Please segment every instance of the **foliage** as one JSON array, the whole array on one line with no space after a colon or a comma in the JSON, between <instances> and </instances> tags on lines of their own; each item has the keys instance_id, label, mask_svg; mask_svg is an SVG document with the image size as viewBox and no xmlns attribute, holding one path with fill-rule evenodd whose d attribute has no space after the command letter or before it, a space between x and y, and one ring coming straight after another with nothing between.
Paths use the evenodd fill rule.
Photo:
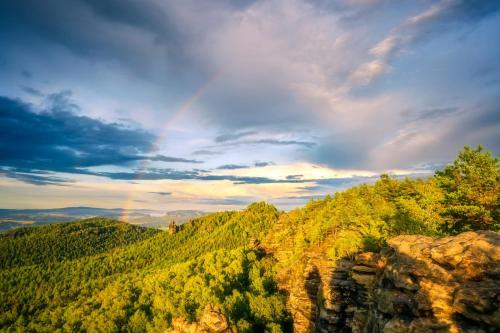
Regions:
<instances>
[{"instance_id":1,"label":"foliage","mask_svg":"<svg viewBox=\"0 0 500 333\"><path fill-rule=\"evenodd\" d=\"M447 166L444 170L436 172L436 179L441 188L445 191L445 198L446 208L444 214L447 220L447 229L454 234L461 231L483 229L500 230L499 220L500 216L500 163L497 158L493 158L489 152L483 152L481 145L475 149L466 146L460 153L452 165Z\"/></svg>"},{"instance_id":2,"label":"foliage","mask_svg":"<svg viewBox=\"0 0 500 333\"><path fill-rule=\"evenodd\" d=\"M499 162L488 153L482 152L482 148L473 149L465 147L459 154L455 162L429 179L413 179L407 178L400 180L384 175L373 185L361 185L319 200L313 200L304 207L295 210L281 216L279 225L269 233L268 241L282 248L290 248L293 254L282 263L284 267L301 259L306 251L327 251L329 256L333 259L354 255L360 251L375 251L384 246L387 238L403 234L420 234L432 236L441 236L465 231L482 229L499 230Z\"/></svg>"},{"instance_id":3,"label":"foliage","mask_svg":"<svg viewBox=\"0 0 500 333\"><path fill-rule=\"evenodd\" d=\"M142 228L111 220L97 219L33 228L20 228L0 235L0 331L64 332L69 331L138 332L164 332L175 318L181 316L192 321L198 320L205 304L219 305L238 332L281 332L288 328L290 319L286 306L286 297L278 288L278 273L286 269L299 271L311 255L326 254L334 260L364 251L376 251L385 246L387 239L402 234L448 235L466 230L488 229L499 230L499 162L488 153L466 147L452 165L426 179L397 179L384 175L374 184L363 184L318 200L313 200L303 207L284 213L264 202L252 204L242 211L229 211L205 215L181 226L178 232L172 235L166 232ZM287 254L278 259L248 245L257 238L267 247Z\"/></svg>"},{"instance_id":4,"label":"foliage","mask_svg":"<svg viewBox=\"0 0 500 333\"><path fill-rule=\"evenodd\" d=\"M135 226L117 221L100 218L92 218L72 223L60 223L37 227L28 227L20 228L0 234L0 268L15 266L37 264L46 264L59 261L75 259L84 256L93 255L107 251L118 246L125 246L151 237L159 232L156 230Z\"/></svg>"},{"instance_id":5,"label":"foliage","mask_svg":"<svg viewBox=\"0 0 500 333\"><path fill-rule=\"evenodd\" d=\"M63 331L164 331L173 317L182 315L192 320L197 319L204 305L210 303L221 305L234 325L247 326L250 331L263 330L270 325L275 329L282 326L287 317L283 297L277 292L272 261L244 248L252 239L261 237L277 219L279 214L275 207L265 203L254 203L243 211L210 214L185 225L174 235L153 230L142 231L149 236L123 247L119 242L112 243L114 233L106 228L123 226L128 229L137 230L133 226L103 219L28 229L18 229L2 236L2 246L11 249L7 263L0 272L0 330ZM100 234L94 230L101 230L102 241L91 244L85 242L76 235ZM23 247L31 244L32 259ZM69 253L62 261L58 260L65 252ZM59 248L54 244L57 240L62 242ZM16 251L23 255L16 259Z\"/></svg>"}]
</instances>

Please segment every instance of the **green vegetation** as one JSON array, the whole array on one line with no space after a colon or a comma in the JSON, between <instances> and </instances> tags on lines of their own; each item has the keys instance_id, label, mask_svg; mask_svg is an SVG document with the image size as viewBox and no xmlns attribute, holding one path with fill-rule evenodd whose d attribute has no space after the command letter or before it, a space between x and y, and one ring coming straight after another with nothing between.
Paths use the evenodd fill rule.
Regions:
<instances>
[{"instance_id":1,"label":"green vegetation","mask_svg":"<svg viewBox=\"0 0 500 333\"><path fill-rule=\"evenodd\" d=\"M134 332L164 332L170 325L173 318L183 317L191 321L198 320L206 304L218 305L238 332L285 332L290 320L286 307L287 297L279 290L277 281L280 270L300 266L307 251L319 251L335 259L366 250L377 250L384 246L387 239L400 234L422 234L438 236L480 229L500 230L499 215L499 162L488 153L466 147L454 163L427 179L394 179L384 174L375 184L358 186L309 203L305 207L285 213L266 203L254 203L241 212L232 211L210 214L184 224L176 234L132 226L125 223L103 219L93 219L65 224L57 224L34 228L22 228L0 234L0 331L67 332L71 331ZM250 245L253 239L260 239L265 247L290 250L291 255L279 260Z\"/></svg>"},{"instance_id":2,"label":"green vegetation","mask_svg":"<svg viewBox=\"0 0 500 333\"><path fill-rule=\"evenodd\" d=\"M303 257L303 253L315 247L327 251L332 260L361 251L371 251L380 249L390 237L402 234L420 234L432 236L441 236L460 233L464 231L485 229L489 230L500 231L499 213L500 191L500 163L487 152L483 152L481 147L474 149L465 146L454 163L427 179L409 179L397 180L384 175L373 185L361 185L319 200L313 200L303 208L297 209L281 216L279 226L269 233L268 241L292 249L293 255L283 262L283 266L288 266Z\"/></svg>"},{"instance_id":3,"label":"green vegetation","mask_svg":"<svg viewBox=\"0 0 500 333\"><path fill-rule=\"evenodd\" d=\"M242 212L223 212L205 216L185 225L174 235L156 231L143 240L127 246L110 247L110 251L80 256L61 261L53 260L54 256L36 247L30 247L36 260L12 260L0 272L0 328L6 330L59 331L140 331L145 328L150 331L163 331L174 316L182 315L193 320L207 303L219 304L228 314L232 323L248 330L262 330L266 327L281 327L286 321L285 301L272 282L274 273L271 258L264 258L256 252L244 248L255 238L262 238L280 216L276 208L265 203L255 203ZM19 229L5 234L21 238L37 229L40 244L45 244L46 229L41 228ZM76 238L70 247L70 240L65 241L75 254L88 251L87 245ZM121 223L101 220L88 226L103 228ZM82 222L65 224L69 230L78 230ZM34 245L39 240L35 237L29 241ZM53 236L62 241L64 237Z\"/></svg>"},{"instance_id":4,"label":"green vegetation","mask_svg":"<svg viewBox=\"0 0 500 333\"><path fill-rule=\"evenodd\" d=\"M499 196L500 188L500 178L499 163L498 159L492 157L489 152L482 153L482 147L479 146L476 150L466 146L460 153L452 165L448 166L442 171L436 172L436 178L440 187L444 190L446 207L443 215L446 217L447 227L451 232L458 232L464 230L473 230L482 229L499 230L498 222L500 218L500 200Z\"/></svg>"},{"instance_id":5,"label":"green vegetation","mask_svg":"<svg viewBox=\"0 0 500 333\"><path fill-rule=\"evenodd\" d=\"M45 264L65 260L70 260L85 256L93 255L108 251L115 247L128 245L138 241L146 239L158 233L158 231L102 218L93 218L77 222L53 224L34 228L30 227L20 228L0 234L0 268L36 264Z\"/></svg>"}]
</instances>

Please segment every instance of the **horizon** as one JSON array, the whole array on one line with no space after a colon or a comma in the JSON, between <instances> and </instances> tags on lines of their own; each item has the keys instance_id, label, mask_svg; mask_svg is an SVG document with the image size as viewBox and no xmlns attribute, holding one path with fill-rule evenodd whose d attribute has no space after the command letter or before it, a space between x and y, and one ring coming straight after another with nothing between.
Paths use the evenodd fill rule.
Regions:
<instances>
[{"instance_id":1,"label":"horizon","mask_svg":"<svg viewBox=\"0 0 500 333\"><path fill-rule=\"evenodd\" d=\"M191 211L207 213L208 214L223 211L233 211L244 210L249 206L255 203L264 202L274 206L280 210L286 212L302 207L309 203L312 200L323 200L327 196L331 196L337 192L341 192L350 188L360 185L371 185L378 181L383 174L382 174L369 178L370 182L351 183L352 187L341 188L334 192L321 195L314 195L301 198L299 199L303 199L303 203L291 206L284 209L280 208L279 204L264 200L249 201L240 205L231 208L223 207L227 205L222 205L215 208L199 209L186 208L184 209L163 209L163 210L156 208L140 208L112 207L86 206L57 206L42 208L16 208L0 207L0 210L29 211L46 210L51 211L51 210L76 209L88 209L111 210L120 210L124 213L123 217L127 218L130 212L146 211L165 214L180 211ZM434 176L434 171L433 173L429 173L424 177L420 177L421 174L410 175L410 177L406 176L403 178L416 179L424 179ZM393 175L387 174L393 179L401 179L404 177L396 177ZM416 175L418 177L411 177Z\"/></svg>"},{"instance_id":2,"label":"horizon","mask_svg":"<svg viewBox=\"0 0 500 333\"><path fill-rule=\"evenodd\" d=\"M266 201L285 211L358 184L374 182L384 172L395 177L427 177L453 160L461 147L481 145L497 157L500 151L500 42L500 1L489 0L474 4L464 0L419 1L406 3L381 0L211 1L84 1L22 1L0 3L0 72L0 209L35 209L88 208L161 211L196 210L207 212L242 209L252 202Z\"/></svg>"}]
</instances>

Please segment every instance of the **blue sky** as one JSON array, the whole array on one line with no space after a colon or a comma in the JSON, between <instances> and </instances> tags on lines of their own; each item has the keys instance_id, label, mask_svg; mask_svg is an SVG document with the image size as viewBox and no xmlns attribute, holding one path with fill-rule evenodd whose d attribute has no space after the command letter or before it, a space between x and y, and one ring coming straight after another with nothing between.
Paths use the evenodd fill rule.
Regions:
<instances>
[{"instance_id":1,"label":"blue sky","mask_svg":"<svg viewBox=\"0 0 500 333\"><path fill-rule=\"evenodd\" d=\"M381 173L425 176L452 159L463 145L481 144L498 156L500 137L500 1L427 0L411 1L365 0L293 1L146 1L118 0L24 1L0 2L0 208L44 208L72 206L215 210L240 207L254 200L267 200L286 210L309 200L363 182L373 181Z\"/></svg>"}]
</instances>

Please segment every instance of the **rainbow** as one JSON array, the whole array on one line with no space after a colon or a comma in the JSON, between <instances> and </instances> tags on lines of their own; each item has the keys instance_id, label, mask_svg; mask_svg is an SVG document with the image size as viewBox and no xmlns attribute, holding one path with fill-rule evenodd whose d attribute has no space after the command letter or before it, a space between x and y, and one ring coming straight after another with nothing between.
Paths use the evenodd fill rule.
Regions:
<instances>
[{"instance_id":1,"label":"rainbow","mask_svg":"<svg viewBox=\"0 0 500 333\"><path fill-rule=\"evenodd\" d=\"M158 150L160 145L165 139L172 125L188 111L193 104L202 96L215 81L219 80L222 75L222 70L219 70L201 85L172 115L162 127L161 133L152 145L152 148L147 155L153 154ZM122 213L120 217L121 222L129 219L129 214L132 209L135 195L135 191L132 189L128 191L126 199L122 209ZM139 166L137 174L140 174L147 167L149 160L143 160Z\"/></svg>"}]
</instances>

